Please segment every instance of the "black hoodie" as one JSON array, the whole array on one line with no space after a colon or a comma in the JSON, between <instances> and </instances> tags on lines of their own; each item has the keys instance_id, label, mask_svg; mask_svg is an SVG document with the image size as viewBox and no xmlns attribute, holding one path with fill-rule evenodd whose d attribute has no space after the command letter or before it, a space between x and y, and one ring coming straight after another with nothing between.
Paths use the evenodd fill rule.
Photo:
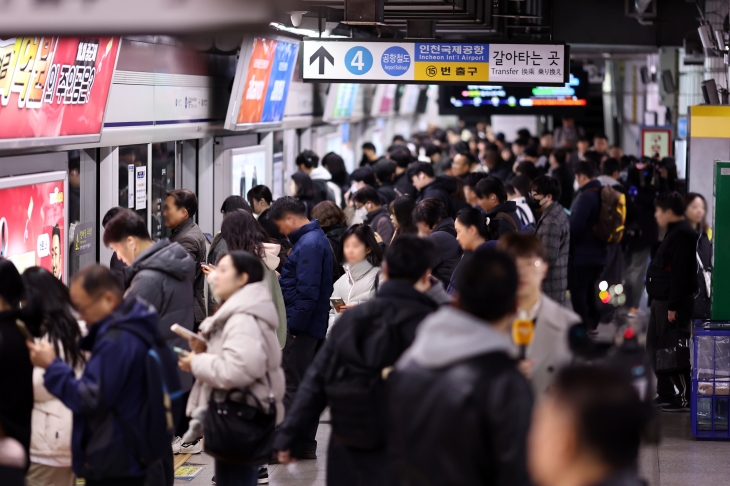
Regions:
<instances>
[{"instance_id":1,"label":"black hoodie","mask_svg":"<svg viewBox=\"0 0 730 486\"><path fill-rule=\"evenodd\" d=\"M455 178L448 176L437 176L434 180L419 191L415 202L419 204L422 200L430 198L438 199L443 203L447 213L450 218L455 218L458 211L463 208L467 207L467 203L459 200L452 196L458 189L458 182Z\"/></svg>"}]
</instances>

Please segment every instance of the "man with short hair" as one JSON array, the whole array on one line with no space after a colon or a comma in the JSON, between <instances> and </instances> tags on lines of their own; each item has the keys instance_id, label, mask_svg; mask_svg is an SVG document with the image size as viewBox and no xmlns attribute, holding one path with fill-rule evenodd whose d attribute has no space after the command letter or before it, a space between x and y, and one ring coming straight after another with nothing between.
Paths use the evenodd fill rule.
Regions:
<instances>
[{"instance_id":1,"label":"man with short hair","mask_svg":"<svg viewBox=\"0 0 730 486\"><path fill-rule=\"evenodd\" d=\"M694 295L697 291L697 265L696 254L697 236L693 228L685 218L685 205L683 197L676 192L659 194L655 201L655 217L659 227L666 229L667 233L652 258L646 274L646 287L651 311L646 340L649 357L656 370L656 350L677 347L679 339L689 338L691 321L694 304ZM654 403L669 412L689 412L690 362L679 362L676 367L686 367L685 371L668 376L664 374L657 374L657 398ZM675 385L680 393L675 395Z\"/></svg>"},{"instance_id":2,"label":"man with short hair","mask_svg":"<svg viewBox=\"0 0 730 486\"><path fill-rule=\"evenodd\" d=\"M374 169L374 173L378 184L377 191L380 196L382 202L386 205L396 199L399 195L395 188L395 175L397 166L393 161L385 160L375 164Z\"/></svg>"},{"instance_id":3,"label":"man with short hair","mask_svg":"<svg viewBox=\"0 0 730 486\"><path fill-rule=\"evenodd\" d=\"M391 220L389 211L387 207L382 205L380 196L376 190L371 187L364 187L356 192L353 197L354 202L357 210L367 212L363 219L365 225L372 227L370 228L380 236L386 249L392 240L395 229Z\"/></svg>"},{"instance_id":4,"label":"man with short hair","mask_svg":"<svg viewBox=\"0 0 730 486\"><path fill-rule=\"evenodd\" d=\"M206 237L195 222L194 217L198 209L198 199L192 191L185 189L179 189L168 192L163 210L163 215L165 219L165 225L172 230L169 238L171 242L179 243L188 253L196 264L193 278L195 331L206 316L206 309L204 291L204 276L201 265L206 263L207 252L206 247Z\"/></svg>"},{"instance_id":5,"label":"man with short hair","mask_svg":"<svg viewBox=\"0 0 730 486\"><path fill-rule=\"evenodd\" d=\"M499 221L498 232L499 236L511 232L516 232L522 229L521 221L517 209L517 204L513 201L509 201L504 183L500 180L492 176L488 176L477 183L475 190L479 204L486 214L489 219L495 218Z\"/></svg>"},{"instance_id":6,"label":"man with short hair","mask_svg":"<svg viewBox=\"0 0 730 486\"><path fill-rule=\"evenodd\" d=\"M442 163L444 158L443 153L441 147L435 144L431 144L426 147L425 152L426 157L428 157L434 169L435 175L441 175L443 171L442 168Z\"/></svg>"},{"instance_id":7,"label":"man with short hair","mask_svg":"<svg viewBox=\"0 0 730 486\"><path fill-rule=\"evenodd\" d=\"M408 168L411 163L416 161L409 149L404 146L397 146L388 153L388 159L396 163L396 170L394 179L396 192L400 195L409 195L414 196L416 191L406 173Z\"/></svg>"},{"instance_id":8,"label":"man with short hair","mask_svg":"<svg viewBox=\"0 0 730 486\"><path fill-rule=\"evenodd\" d=\"M539 206L542 214L535 227L535 234L542 242L546 251L545 260L548 267L546 276L542 283L542 289L545 294L560 305L566 305L566 294L568 286L568 275L570 248L570 220L564 208L559 202L561 191L560 183L555 179L548 176L542 176L533 181L531 188L533 199Z\"/></svg>"},{"instance_id":9,"label":"man with short hair","mask_svg":"<svg viewBox=\"0 0 730 486\"><path fill-rule=\"evenodd\" d=\"M457 212L456 208L457 206L452 195L458 189L458 183L453 177L445 176L435 177L433 166L426 162L414 162L409 167L407 173L409 179L418 192L415 197L417 203L429 198L435 198L442 202L449 216L454 218Z\"/></svg>"},{"instance_id":10,"label":"man with short hair","mask_svg":"<svg viewBox=\"0 0 730 486\"><path fill-rule=\"evenodd\" d=\"M314 152L310 150L305 150L297 156L296 163L299 171L306 173L312 180L316 192L315 201L320 202L326 200L332 201L339 206L342 198L341 189L335 184L331 182L332 177L329 171L325 168L319 165L319 156Z\"/></svg>"},{"instance_id":11,"label":"man with short hair","mask_svg":"<svg viewBox=\"0 0 730 486\"><path fill-rule=\"evenodd\" d=\"M267 233L271 237L275 239L286 248L290 248L291 245L287 238L280 232L277 225L268 217L270 213L269 209L273 199L270 189L264 185L258 185L251 188L246 196L255 216L257 216L257 220L261 226Z\"/></svg>"},{"instance_id":12,"label":"man with short hair","mask_svg":"<svg viewBox=\"0 0 730 486\"><path fill-rule=\"evenodd\" d=\"M465 199L468 205L483 211L479 203L475 188L479 181L489 176L488 174L483 172L474 172L469 174L463 179L464 185L463 190Z\"/></svg>"},{"instance_id":13,"label":"man with short hair","mask_svg":"<svg viewBox=\"0 0 730 486\"><path fill-rule=\"evenodd\" d=\"M387 252L383 264L380 285L374 298L344 313L317 355L275 439L274 449L279 451L279 460L285 464L298 456L297 445L305 436L309 424L318 417L329 402L334 434L330 437L327 476L328 484L365 484L390 485L398 483L396 470L387 452L388 422L384 418L387 407L387 383L381 379L384 370L390 369L415 338L417 327L426 316L437 309L437 305L427 294L432 286L430 279L432 262L435 258L435 249L428 241L407 235L395 240ZM378 380L373 385L363 380L348 382L359 386L345 395L331 396L332 384L329 374L334 365L341 369L357 368L360 375L368 374ZM352 443L353 437L372 443L370 450L359 449ZM351 401L352 396L356 396L357 404Z\"/></svg>"},{"instance_id":14,"label":"man with short hair","mask_svg":"<svg viewBox=\"0 0 730 486\"><path fill-rule=\"evenodd\" d=\"M580 188L571 207L570 222L570 233L571 253L574 265L574 278L569 284L573 309L580 315L589 332L596 334L600 318L599 309L596 301L598 293L597 286L605 265L606 257L606 242L601 240L594 234L593 229L599 219L601 208L601 184L596 178L598 174L593 163L586 161L581 161L576 164L574 171L576 180Z\"/></svg>"},{"instance_id":15,"label":"man with short hair","mask_svg":"<svg viewBox=\"0 0 730 486\"><path fill-rule=\"evenodd\" d=\"M574 118L570 117L563 117L561 121L561 126L555 128L553 135L553 142L555 147L568 148L576 146L580 138L585 136L585 133L582 127L576 126Z\"/></svg>"},{"instance_id":16,"label":"man with short hair","mask_svg":"<svg viewBox=\"0 0 730 486\"><path fill-rule=\"evenodd\" d=\"M550 157L550 167L548 171L548 175L560 182L561 192L559 197L556 201L560 203L565 208L569 208L572 203L574 191L574 175L568 164L567 155L566 150L558 149L553 151Z\"/></svg>"},{"instance_id":17,"label":"man with short hair","mask_svg":"<svg viewBox=\"0 0 730 486\"><path fill-rule=\"evenodd\" d=\"M456 238L456 231L453 218L449 217L441 201L434 198L429 198L419 202L413 212L413 221L419 229L419 236L428 240L436 247L437 259L433 264L432 275L442 282L445 289L449 284L453 273L461 259L462 250Z\"/></svg>"},{"instance_id":18,"label":"man with short hair","mask_svg":"<svg viewBox=\"0 0 730 486\"><path fill-rule=\"evenodd\" d=\"M270 217L275 222L282 234L288 236L294 246L283 267L279 281L286 306L287 324L287 336L282 359L286 380L286 392L284 403L287 409L291 406L298 388L304 378L306 370L312 362L315 352L326 335L333 281L333 254L329 241L321 229L317 220L309 221L303 204L293 197L285 196L273 202L270 209ZM319 416L315 418L308 431L302 458L316 459L317 443L315 439Z\"/></svg>"},{"instance_id":19,"label":"man with short hair","mask_svg":"<svg viewBox=\"0 0 730 486\"><path fill-rule=\"evenodd\" d=\"M483 165L479 161L476 156L469 152L461 152L454 157L452 167L452 172L455 177L463 178L468 174L474 172L484 172L485 170Z\"/></svg>"},{"instance_id":20,"label":"man with short hair","mask_svg":"<svg viewBox=\"0 0 730 486\"><path fill-rule=\"evenodd\" d=\"M630 380L607 367L591 366L575 366L559 372L552 392L536 404L529 436L529 469L534 483L543 486L563 486L567 484L574 486L642 486L647 483L637 477L637 464L646 412L635 387Z\"/></svg>"},{"instance_id":21,"label":"man with short hair","mask_svg":"<svg viewBox=\"0 0 730 486\"><path fill-rule=\"evenodd\" d=\"M593 150L602 156L607 155L608 150L609 148L609 144L608 139L605 134L601 133L596 133L593 138Z\"/></svg>"},{"instance_id":22,"label":"man with short hair","mask_svg":"<svg viewBox=\"0 0 730 486\"><path fill-rule=\"evenodd\" d=\"M138 457L141 451L134 448L142 440L150 440L143 418L147 417L148 389L146 385L148 345L135 334L143 334L152 342L159 338L156 311L145 302L133 297L125 299L121 288L109 270L99 265L90 265L80 270L70 284L70 301L90 330L80 343L81 350L90 353L81 376L77 378L76 371L57 357L53 346L47 342L28 344L34 366L45 368L44 385L47 391L61 400L73 413L72 455L74 474L84 478L88 486L107 486L111 484L144 486L147 470ZM135 326L135 333L125 330L125 326ZM171 473L168 482L155 484L173 484Z\"/></svg>"},{"instance_id":23,"label":"man with short hair","mask_svg":"<svg viewBox=\"0 0 730 486\"><path fill-rule=\"evenodd\" d=\"M464 261L457 280L457 292L453 306L444 306L423 321L413 344L401 357L389 379L389 401L391 432L391 446L398 461L401 483L415 485L431 485L440 484L526 486L531 484L526 468L526 441L533 399L530 386L518 369L512 355L514 346L509 335L517 307L518 274L514 262L500 251L478 250Z\"/></svg>"},{"instance_id":24,"label":"man with short hair","mask_svg":"<svg viewBox=\"0 0 730 486\"><path fill-rule=\"evenodd\" d=\"M365 142L362 146L363 157L360 164L360 167L373 166L378 162L384 158L377 155L376 147L373 143L369 142Z\"/></svg>"},{"instance_id":25,"label":"man with short hair","mask_svg":"<svg viewBox=\"0 0 730 486\"><path fill-rule=\"evenodd\" d=\"M52 230L51 247L51 253L52 273L56 279L63 281L63 265L61 235L61 231L59 226L55 225Z\"/></svg>"}]
</instances>

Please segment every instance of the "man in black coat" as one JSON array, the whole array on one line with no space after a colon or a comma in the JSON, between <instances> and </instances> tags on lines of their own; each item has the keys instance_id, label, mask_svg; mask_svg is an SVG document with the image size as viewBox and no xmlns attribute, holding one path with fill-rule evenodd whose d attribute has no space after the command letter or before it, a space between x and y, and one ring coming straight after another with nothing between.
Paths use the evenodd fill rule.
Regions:
<instances>
[{"instance_id":1,"label":"man in black coat","mask_svg":"<svg viewBox=\"0 0 730 486\"><path fill-rule=\"evenodd\" d=\"M490 220L494 219L498 220L498 237L508 233L522 231L522 223L518 213L516 202L508 200L506 189L503 182L495 177L490 176L476 183L475 191L479 205L484 211Z\"/></svg>"},{"instance_id":2,"label":"man in black coat","mask_svg":"<svg viewBox=\"0 0 730 486\"><path fill-rule=\"evenodd\" d=\"M364 209L367 213L364 219L364 223L372 228L372 230L380 236L383 242L383 246L387 248L393 238L395 229L390 217L388 207L381 204L381 198L378 192L371 187L366 186L356 192L353 196L353 200L357 210Z\"/></svg>"},{"instance_id":3,"label":"man in black coat","mask_svg":"<svg viewBox=\"0 0 730 486\"><path fill-rule=\"evenodd\" d=\"M511 355L514 346L509 335L516 310L516 294L519 281L515 264L507 255L490 250L477 250L465 263L463 272L458 272L456 306L444 306L423 321L413 344L398 362L389 382L389 408L392 427L391 446L397 459L402 483L414 486L431 486L448 484L504 486L526 486L531 484L526 467L526 438L530 422L532 399L530 386Z\"/></svg>"},{"instance_id":4,"label":"man in black coat","mask_svg":"<svg viewBox=\"0 0 730 486\"><path fill-rule=\"evenodd\" d=\"M558 149L553 151L550 157L550 167L548 174L552 177L558 180L561 186L561 195L558 201L563 207L568 208L571 206L574 193L574 176L571 169L567 163L567 154L563 149Z\"/></svg>"},{"instance_id":5,"label":"man in black coat","mask_svg":"<svg viewBox=\"0 0 730 486\"><path fill-rule=\"evenodd\" d=\"M461 208L468 207L466 202L456 199L453 195L458 189L458 181L453 177L442 175L435 178L433 167L430 163L423 162L412 163L407 172L407 177L418 191L416 197L416 203L419 203L425 199L433 198L441 201L445 208L448 216L453 219Z\"/></svg>"},{"instance_id":6,"label":"man in black coat","mask_svg":"<svg viewBox=\"0 0 730 486\"><path fill-rule=\"evenodd\" d=\"M375 176L378 183L377 191L380 195L386 205L387 205L399 196L395 188L395 175L397 167L394 162L388 160L384 160L377 163L374 167Z\"/></svg>"},{"instance_id":7,"label":"man in black coat","mask_svg":"<svg viewBox=\"0 0 730 486\"><path fill-rule=\"evenodd\" d=\"M655 202L656 210L655 216L659 227L666 228L667 233L651 261L646 276L646 284L651 310L646 342L648 352L656 371L656 350L677 347L677 339L689 337L694 301L694 295L698 289L696 252L697 236L693 228L684 218L685 204L682 196L675 192L658 195ZM676 412L689 412L690 362L678 364L686 367L686 371L669 376L657 374L657 404L662 406L662 410ZM675 395L674 390L675 385L679 391L679 395Z\"/></svg>"},{"instance_id":8,"label":"man in black coat","mask_svg":"<svg viewBox=\"0 0 730 486\"><path fill-rule=\"evenodd\" d=\"M448 216L442 203L438 199L430 198L420 202L413 211L413 222L417 225L420 236L428 240L437 248L437 259L432 267L434 276L443 283L444 287L448 287L453 273L461 260L462 250L456 238L456 231L453 219Z\"/></svg>"},{"instance_id":9,"label":"man in black coat","mask_svg":"<svg viewBox=\"0 0 730 486\"><path fill-rule=\"evenodd\" d=\"M414 340L417 327L426 316L437 309L437 304L424 294L431 288L429 276L435 251L432 244L412 236L404 236L394 241L386 255L381 277L381 283L375 298L346 311L339 320L308 370L275 440L274 449L279 451L279 462L287 464L301 451L303 442L306 438L308 424L317 419L327 405L331 407L333 432L330 439L327 476L327 484L347 486L358 484L396 485L400 482L387 454L387 422L385 418L385 394L384 371L389 369ZM355 369L364 376L371 376L377 381L376 394L370 395L362 381L354 382L364 387L358 403L349 403L347 395L333 394L340 377ZM370 442L372 446L365 449L346 445L356 441Z\"/></svg>"}]
</instances>

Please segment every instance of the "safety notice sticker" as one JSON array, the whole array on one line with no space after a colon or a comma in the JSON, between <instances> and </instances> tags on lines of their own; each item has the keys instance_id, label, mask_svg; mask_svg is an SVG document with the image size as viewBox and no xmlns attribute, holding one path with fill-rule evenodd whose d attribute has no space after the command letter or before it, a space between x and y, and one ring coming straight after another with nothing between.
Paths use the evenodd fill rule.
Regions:
<instances>
[{"instance_id":1,"label":"safety notice sticker","mask_svg":"<svg viewBox=\"0 0 730 486\"><path fill-rule=\"evenodd\" d=\"M442 83L492 83L499 84L522 83L546 85L563 85L569 78L569 57L568 46L561 44L496 44L474 43L418 42L361 42L357 40L335 40L305 39L300 50L301 77L304 81L321 82L384 82L437 84Z\"/></svg>"}]
</instances>

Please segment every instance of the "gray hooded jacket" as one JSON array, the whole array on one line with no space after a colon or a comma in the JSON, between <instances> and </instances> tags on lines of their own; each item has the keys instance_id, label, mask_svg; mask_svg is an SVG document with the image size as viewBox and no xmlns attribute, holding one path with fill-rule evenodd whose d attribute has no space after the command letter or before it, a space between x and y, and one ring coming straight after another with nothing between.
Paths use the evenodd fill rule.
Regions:
<instances>
[{"instance_id":1,"label":"gray hooded jacket","mask_svg":"<svg viewBox=\"0 0 730 486\"><path fill-rule=\"evenodd\" d=\"M414 343L403 355L396 366L401 367L409 362L414 361L420 366L431 369L442 368L481 355L493 352L501 352L513 356L515 349L509 336L495 329L490 325L472 315L450 306L442 306L439 310L426 318L419 327Z\"/></svg>"},{"instance_id":2,"label":"gray hooded jacket","mask_svg":"<svg viewBox=\"0 0 730 486\"><path fill-rule=\"evenodd\" d=\"M170 344L176 346L186 346L186 341L169 330L172 325L177 324L189 330L193 329L194 314L193 285L192 281L195 270L195 263L183 247L166 239L162 239L140 254L131 265L125 269L125 283L127 287L125 297L140 297L155 307L158 313L158 328L162 337Z\"/></svg>"}]
</instances>

